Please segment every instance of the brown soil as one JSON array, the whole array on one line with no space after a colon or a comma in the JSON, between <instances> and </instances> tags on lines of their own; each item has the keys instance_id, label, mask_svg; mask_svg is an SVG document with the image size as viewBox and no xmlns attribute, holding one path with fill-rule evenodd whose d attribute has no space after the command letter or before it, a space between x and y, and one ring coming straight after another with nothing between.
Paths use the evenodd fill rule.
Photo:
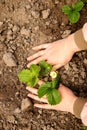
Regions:
<instances>
[{"instance_id":1,"label":"brown soil","mask_svg":"<svg viewBox=\"0 0 87 130\"><path fill-rule=\"evenodd\" d=\"M82 130L83 125L79 119L75 118L75 116L74 116L69 113L57 111L37 109L38 108L30 107L28 110L24 111L21 110L21 104L23 100L23 99L27 98L27 93L28 93L25 88L25 85L19 82L18 77L18 73L21 69L26 67L27 63L27 62L26 58L30 55L34 53L32 50L32 46L34 46L48 42L52 42L61 38L65 30L70 30L71 32L72 33L82 27L85 22L87 22L87 5L85 5L85 6L81 12L81 17L78 23L76 24L70 24L67 19L67 18L61 11L62 6L67 3L70 4L74 1L59 0L14 0L0 0L0 130ZM61 75L61 82L65 85L72 89L76 94L83 97L87 97L87 61L87 52L85 51L83 52L77 53L70 62L59 70L59 72ZM4 56L8 56L7 55L9 52L12 56L11 61L8 60L8 58L4 60ZM43 10L44 10L48 11L43 16ZM10 66L7 65L10 64Z\"/></svg>"}]
</instances>

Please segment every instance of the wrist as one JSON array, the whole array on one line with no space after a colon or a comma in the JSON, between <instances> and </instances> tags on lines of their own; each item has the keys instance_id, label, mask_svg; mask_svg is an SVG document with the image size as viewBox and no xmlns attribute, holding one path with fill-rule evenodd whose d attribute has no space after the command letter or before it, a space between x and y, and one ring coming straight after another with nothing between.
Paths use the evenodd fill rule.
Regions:
<instances>
[{"instance_id":1,"label":"wrist","mask_svg":"<svg viewBox=\"0 0 87 130\"><path fill-rule=\"evenodd\" d=\"M67 41L69 48L71 52L75 53L79 51L81 51L81 50L77 45L75 42L74 37L74 33L69 36L67 38L68 41ZM71 41L71 42L70 43L70 41Z\"/></svg>"},{"instance_id":2,"label":"wrist","mask_svg":"<svg viewBox=\"0 0 87 130\"><path fill-rule=\"evenodd\" d=\"M84 105L87 101L87 99L86 98L78 97L75 101L73 105L73 111L74 115L78 118L81 118L81 113L83 109Z\"/></svg>"},{"instance_id":3,"label":"wrist","mask_svg":"<svg viewBox=\"0 0 87 130\"><path fill-rule=\"evenodd\" d=\"M74 95L73 95L71 99L71 106L69 112L73 114L74 116L74 112L73 107L78 97Z\"/></svg>"}]
</instances>

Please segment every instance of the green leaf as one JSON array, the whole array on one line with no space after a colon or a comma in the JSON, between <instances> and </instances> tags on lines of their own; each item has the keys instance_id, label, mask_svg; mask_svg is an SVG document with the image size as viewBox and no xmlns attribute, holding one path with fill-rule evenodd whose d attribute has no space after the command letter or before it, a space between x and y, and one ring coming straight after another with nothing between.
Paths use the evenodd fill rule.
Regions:
<instances>
[{"instance_id":1,"label":"green leaf","mask_svg":"<svg viewBox=\"0 0 87 130\"><path fill-rule=\"evenodd\" d=\"M22 70L18 75L18 76L20 80L21 81L28 84L30 86L35 86L37 83L39 79L38 78L39 73L40 69L40 67L34 64L33 63L30 67L30 70L26 69Z\"/></svg>"},{"instance_id":2,"label":"green leaf","mask_svg":"<svg viewBox=\"0 0 87 130\"><path fill-rule=\"evenodd\" d=\"M28 84L29 86L33 87L37 84L39 80L38 77L37 77L33 75L31 75L29 79Z\"/></svg>"},{"instance_id":3,"label":"green leaf","mask_svg":"<svg viewBox=\"0 0 87 130\"><path fill-rule=\"evenodd\" d=\"M41 60L39 64L41 68L40 75L43 76L49 72L51 71L52 67L52 65L47 63L48 62L42 61Z\"/></svg>"},{"instance_id":4,"label":"green leaf","mask_svg":"<svg viewBox=\"0 0 87 130\"><path fill-rule=\"evenodd\" d=\"M52 83L48 82L43 84L39 87L38 92L38 97L41 98L42 97L48 93L51 87L51 84Z\"/></svg>"},{"instance_id":5,"label":"green leaf","mask_svg":"<svg viewBox=\"0 0 87 130\"><path fill-rule=\"evenodd\" d=\"M20 81L25 82L23 83L28 83L29 80L30 70L26 69L23 69L18 75Z\"/></svg>"},{"instance_id":6,"label":"green leaf","mask_svg":"<svg viewBox=\"0 0 87 130\"><path fill-rule=\"evenodd\" d=\"M78 1L76 4L72 4L72 6L73 10L77 11L81 11L84 5L85 4L81 1Z\"/></svg>"},{"instance_id":7,"label":"green leaf","mask_svg":"<svg viewBox=\"0 0 87 130\"><path fill-rule=\"evenodd\" d=\"M68 17L71 23L77 23L80 17L80 13L76 11L72 11L72 13L70 13Z\"/></svg>"},{"instance_id":8,"label":"green leaf","mask_svg":"<svg viewBox=\"0 0 87 130\"><path fill-rule=\"evenodd\" d=\"M87 0L81 0L84 2L82 3L87 3Z\"/></svg>"},{"instance_id":9,"label":"green leaf","mask_svg":"<svg viewBox=\"0 0 87 130\"><path fill-rule=\"evenodd\" d=\"M40 67L38 65L34 64L33 63L30 67L30 69L31 73L32 73L38 76L39 75Z\"/></svg>"},{"instance_id":10,"label":"green leaf","mask_svg":"<svg viewBox=\"0 0 87 130\"><path fill-rule=\"evenodd\" d=\"M83 126L83 128L82 126L83 130L87 130L87 126Z\"/></svg>"},{"instance_id":11,"label":"green leaf","mask_svg":"<svg viewBox=\"0 0 87 130\"><path fill-rule=\"evenodd\" d=\"M50 89L46 96L49 103L49 104L54 105L58 104L59 102L60 104L61 98L61 97L58 91L59 90L54 89Z\"/></svg>"},{"instance_id":12,"label":"green leaf","mask_svg":"<svg viewBox=\"0 0 87 130\"><path fill-rule=\"evenodd\" d=\"M57 78L52 81L52 88L58 89L57 88L59 87L60 81L60 77L58 76Z\"/></svg>"},{"instance_id":13,"label":"green leaf","mask_svg":"<svg viewBox=\"0 0 87 130\"><path fill-rule=\"evenodd\" d=\"M62 8L62 12L65 14L69 14L71 11L72 10L68 5L64 5Z\"/></svg>"}]
</instances>

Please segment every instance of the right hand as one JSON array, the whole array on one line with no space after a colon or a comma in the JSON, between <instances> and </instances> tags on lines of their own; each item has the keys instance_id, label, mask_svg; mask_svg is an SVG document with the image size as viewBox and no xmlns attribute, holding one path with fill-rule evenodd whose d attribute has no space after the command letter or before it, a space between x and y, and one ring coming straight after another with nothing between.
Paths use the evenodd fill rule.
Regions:
<instances>
[{"instance_id":1,"label":"right hand","mask_svg":"<svg viewBox=\"0 0 87 130\"><path fill-rule=\"evenodd\" d=\"M45 44L34 47L33 46L33 50L37 51L39 51L26 59L31 62L26 66L29 67L30 67L31 64L36 64L40 62L41 60L45 60L49 63L53 65L55 69L57 69L64 65L71 60L71 59L73 55L76 51L79 51L79 49L76 45L74 41L74 39L73 34L68 37L64 39L56 41L56 42Z\"/></svg>"}]
</instances>

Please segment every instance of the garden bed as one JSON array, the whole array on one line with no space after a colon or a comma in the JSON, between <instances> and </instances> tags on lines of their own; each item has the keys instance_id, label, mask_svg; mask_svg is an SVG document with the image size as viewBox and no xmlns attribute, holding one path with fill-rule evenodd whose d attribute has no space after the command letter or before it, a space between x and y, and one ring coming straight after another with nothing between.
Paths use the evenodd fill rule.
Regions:
<instances>
[{"instance_id":1,"label":"garden bed","mask_svg":"<svg viewBox=\"0 0 87 130\"><path fill-rule=\"evenodd\" d=\"M44 110L36 108L31 106L26 110L22 110L23 101L27 101L27 95L28 93L25 85L19 82L18 77L18 73L24 68L26 68L27 62L27 57L33 54L32 47L40 44L52 42L65 37L79 29L87 22L87 5L85 5L81 12L81 17L78 23L74 24L70 24L68 20L66 15L63 14L61 10L62 6L66 4L70 4L74 1L60 0L5 0L1 0L0 3L0 130L82 130L83 125L80 120L76 118L72 114L65 112L59 112L51 110ZM61 82L68 87L74 91L78 96L87 97L87 51L76 53L73 58L68 64L58 70L61 76Z\"/></svg>"}]
</instances>

